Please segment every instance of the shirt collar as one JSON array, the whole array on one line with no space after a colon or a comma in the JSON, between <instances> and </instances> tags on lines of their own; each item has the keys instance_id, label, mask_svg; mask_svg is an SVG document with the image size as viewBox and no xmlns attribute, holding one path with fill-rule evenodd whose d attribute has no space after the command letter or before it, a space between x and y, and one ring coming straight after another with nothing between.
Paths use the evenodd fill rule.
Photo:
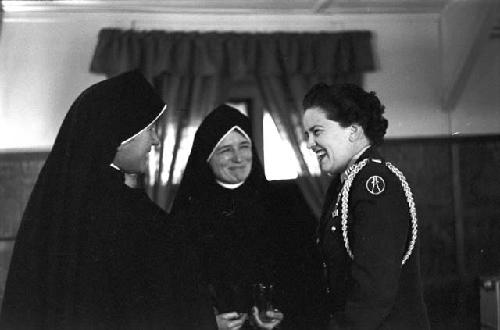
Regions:
<instances>
[{"instance_id":1,"label":"shirt collar","mask_svg":"<svg viewBox=\"0 0 500 330\"><path fill-rule=\"evenodd\" d=\"M121 170L118 166L113 163L110 163L109 166L119 171L121 171Z\"/></svg>"},{"instance_id":2,"label":"shirt collar","mask_svg":"<svg viewBox=\"0 0 500 330\"><path fill-rule=\"evenodd\" d=\"M371 147L371 145L367 145L351 158L351 160L349 161L345 171L343 171L340 177L341 179L341 183L342 183L347 179L349 172L350 174L350 169L357 161L361 156L367 150Z\"/></svg>"},{"instance_id":3,"label":"shirt collar","mask_svg":"<svg viewBox=\"0 0 500 330\"><path fill-rule=\"evenodd\" d=\"M231 189L232 190L240 187L246 181L244 181L237 183L232 184L230 183L225 183L221 181L217 180L216 179L217 184L218 184L223 187L227 189Z\"/></svg>"}]
</instances>

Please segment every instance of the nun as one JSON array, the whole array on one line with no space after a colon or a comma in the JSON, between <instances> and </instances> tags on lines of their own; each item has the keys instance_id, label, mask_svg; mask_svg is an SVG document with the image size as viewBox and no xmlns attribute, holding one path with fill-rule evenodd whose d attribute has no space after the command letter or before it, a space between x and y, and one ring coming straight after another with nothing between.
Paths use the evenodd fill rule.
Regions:
<instances>
[{"instance_id":1,"label":"nun","mask_svg":"<svg viewBox=\"0 0 500 330\"><path fill-rule=\"evenodd\" d=\"M205 323L202 318L204 307L208 310L212 307L197 294L196 271L181 267L191 254L165 212L148 198L143 189L135 188L134 177L146 170L148 151L159 143L155 130L155 124L165 111L166 105L140 73L133 71L100 82L88 88L74 101L65 118L28 202L19 229L10 266L0 318L1 329L216 329L213 319Z\"/></svg>"},{"instance_id":2,"label":"nun","mask_svg":"<svg viewBox=\"0 0 500 330\"><path fill-rule=\"evenodd\" d=\"M283 320L283 314L269 305L267 310L258 310L255 299L257 288L274 286L275 277L273 263L273 243L271 239L273 216L268 184L252 141L249 118L228 105L220 105L203 120L196 133L190 155L171 211L176 219L181 219L189 240L194 246L202 268L202 277L210 295L215 318L219 329L246 329L252 327L266 329L273 329Z\"/></svg>"}]
</instances>

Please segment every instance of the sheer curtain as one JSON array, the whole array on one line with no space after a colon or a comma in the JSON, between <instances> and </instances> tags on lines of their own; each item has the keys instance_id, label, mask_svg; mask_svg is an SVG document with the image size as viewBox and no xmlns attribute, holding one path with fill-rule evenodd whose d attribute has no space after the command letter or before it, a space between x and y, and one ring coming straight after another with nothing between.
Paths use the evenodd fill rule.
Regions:
<instances>
[{"instance_id":1,"label":"sheer curtain","mask_svg":"<svg viewBox=\"0 0 500 330\"><path fill-rule=\"evenodd\" d=\"M312 171L306 160L304 149L305 145L301 121L302 113L301 101L306 91L316 82L349 82L361 83L362 73L374 69L370 31L347 31L327 33L213 33L150 31L103 29L100 33L91 66L91 72L102 73L112 76L128 70L139 69L152 83L167 103L167 114L160 124L159 129L163 143L156 153L149 172L148 188L152 198L168 210L175 194L175 185L181 178L196 128L207 113L219 103L223 102L231 84L245 77L255 78L265 106L275 122L281 135L293 148L300 167L298 182L312 210L318 215L327 185L327 180L311 176Z\"/></svg>"},{"instance_id":2,"label":"sheer curtain","mask_svg":"<svg viewBox=\"0 0 500 330\"><path fill-rule=\"evenodd\" d=\"M220 80L218 76L181 76L163 75L155 79L155 85L167 104L167 115L162 120L158 128L160 139L163 142L154 154L154 159L151 163L147 180L147 188L151 198L167 209L171 206L179 182L190 151L196 129L204 118L218 103Z\"/></svg>"}]
</instances>

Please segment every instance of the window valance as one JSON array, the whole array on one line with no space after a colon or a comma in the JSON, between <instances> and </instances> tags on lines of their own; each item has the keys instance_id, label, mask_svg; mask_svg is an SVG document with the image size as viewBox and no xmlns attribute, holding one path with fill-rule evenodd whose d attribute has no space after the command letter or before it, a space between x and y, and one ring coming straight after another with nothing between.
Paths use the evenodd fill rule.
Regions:
<instances>
[{"instance_id":1,"label":"window valance","mask_svg":"<svg viewBox=\"0 0 500 330\"><path fill-rule=\"evenodd\" d=\"M91 65L91 72L103 73L109 76L128 70L137 68L150 78L163 74L179 76L206 76L221 75L233 78L245 76L275 76L279 75L334 76L370 71L374 69L371 41L371 33L367 31L349 31L322 33L211 33L189 32L148 31L104 29L99 32L98 42Z\"/></svg>"}]
</instances>

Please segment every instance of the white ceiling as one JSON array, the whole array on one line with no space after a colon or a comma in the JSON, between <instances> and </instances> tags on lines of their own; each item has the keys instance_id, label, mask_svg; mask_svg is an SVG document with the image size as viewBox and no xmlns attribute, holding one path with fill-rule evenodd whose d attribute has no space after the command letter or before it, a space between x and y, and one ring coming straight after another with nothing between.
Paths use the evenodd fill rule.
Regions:
<instances>
[{"instance_id":1,"label":"white ceiling","mask_svg":"<svg viewBox=\"0 0 500 330\"><path fill-rule=\"evenodd\" d=\"M3 8L5 12L14 11L28 11L67 10L84 9L94 11L125 11L193 13L217 13L226 14L237 13L260 14L325 14L348 13L405 13L409 12L414 13L434 13L442 11L449 3L459 1L479 1L477 0L65 0L43 1L3 0Z\"/></svg>"}]
</instances>

